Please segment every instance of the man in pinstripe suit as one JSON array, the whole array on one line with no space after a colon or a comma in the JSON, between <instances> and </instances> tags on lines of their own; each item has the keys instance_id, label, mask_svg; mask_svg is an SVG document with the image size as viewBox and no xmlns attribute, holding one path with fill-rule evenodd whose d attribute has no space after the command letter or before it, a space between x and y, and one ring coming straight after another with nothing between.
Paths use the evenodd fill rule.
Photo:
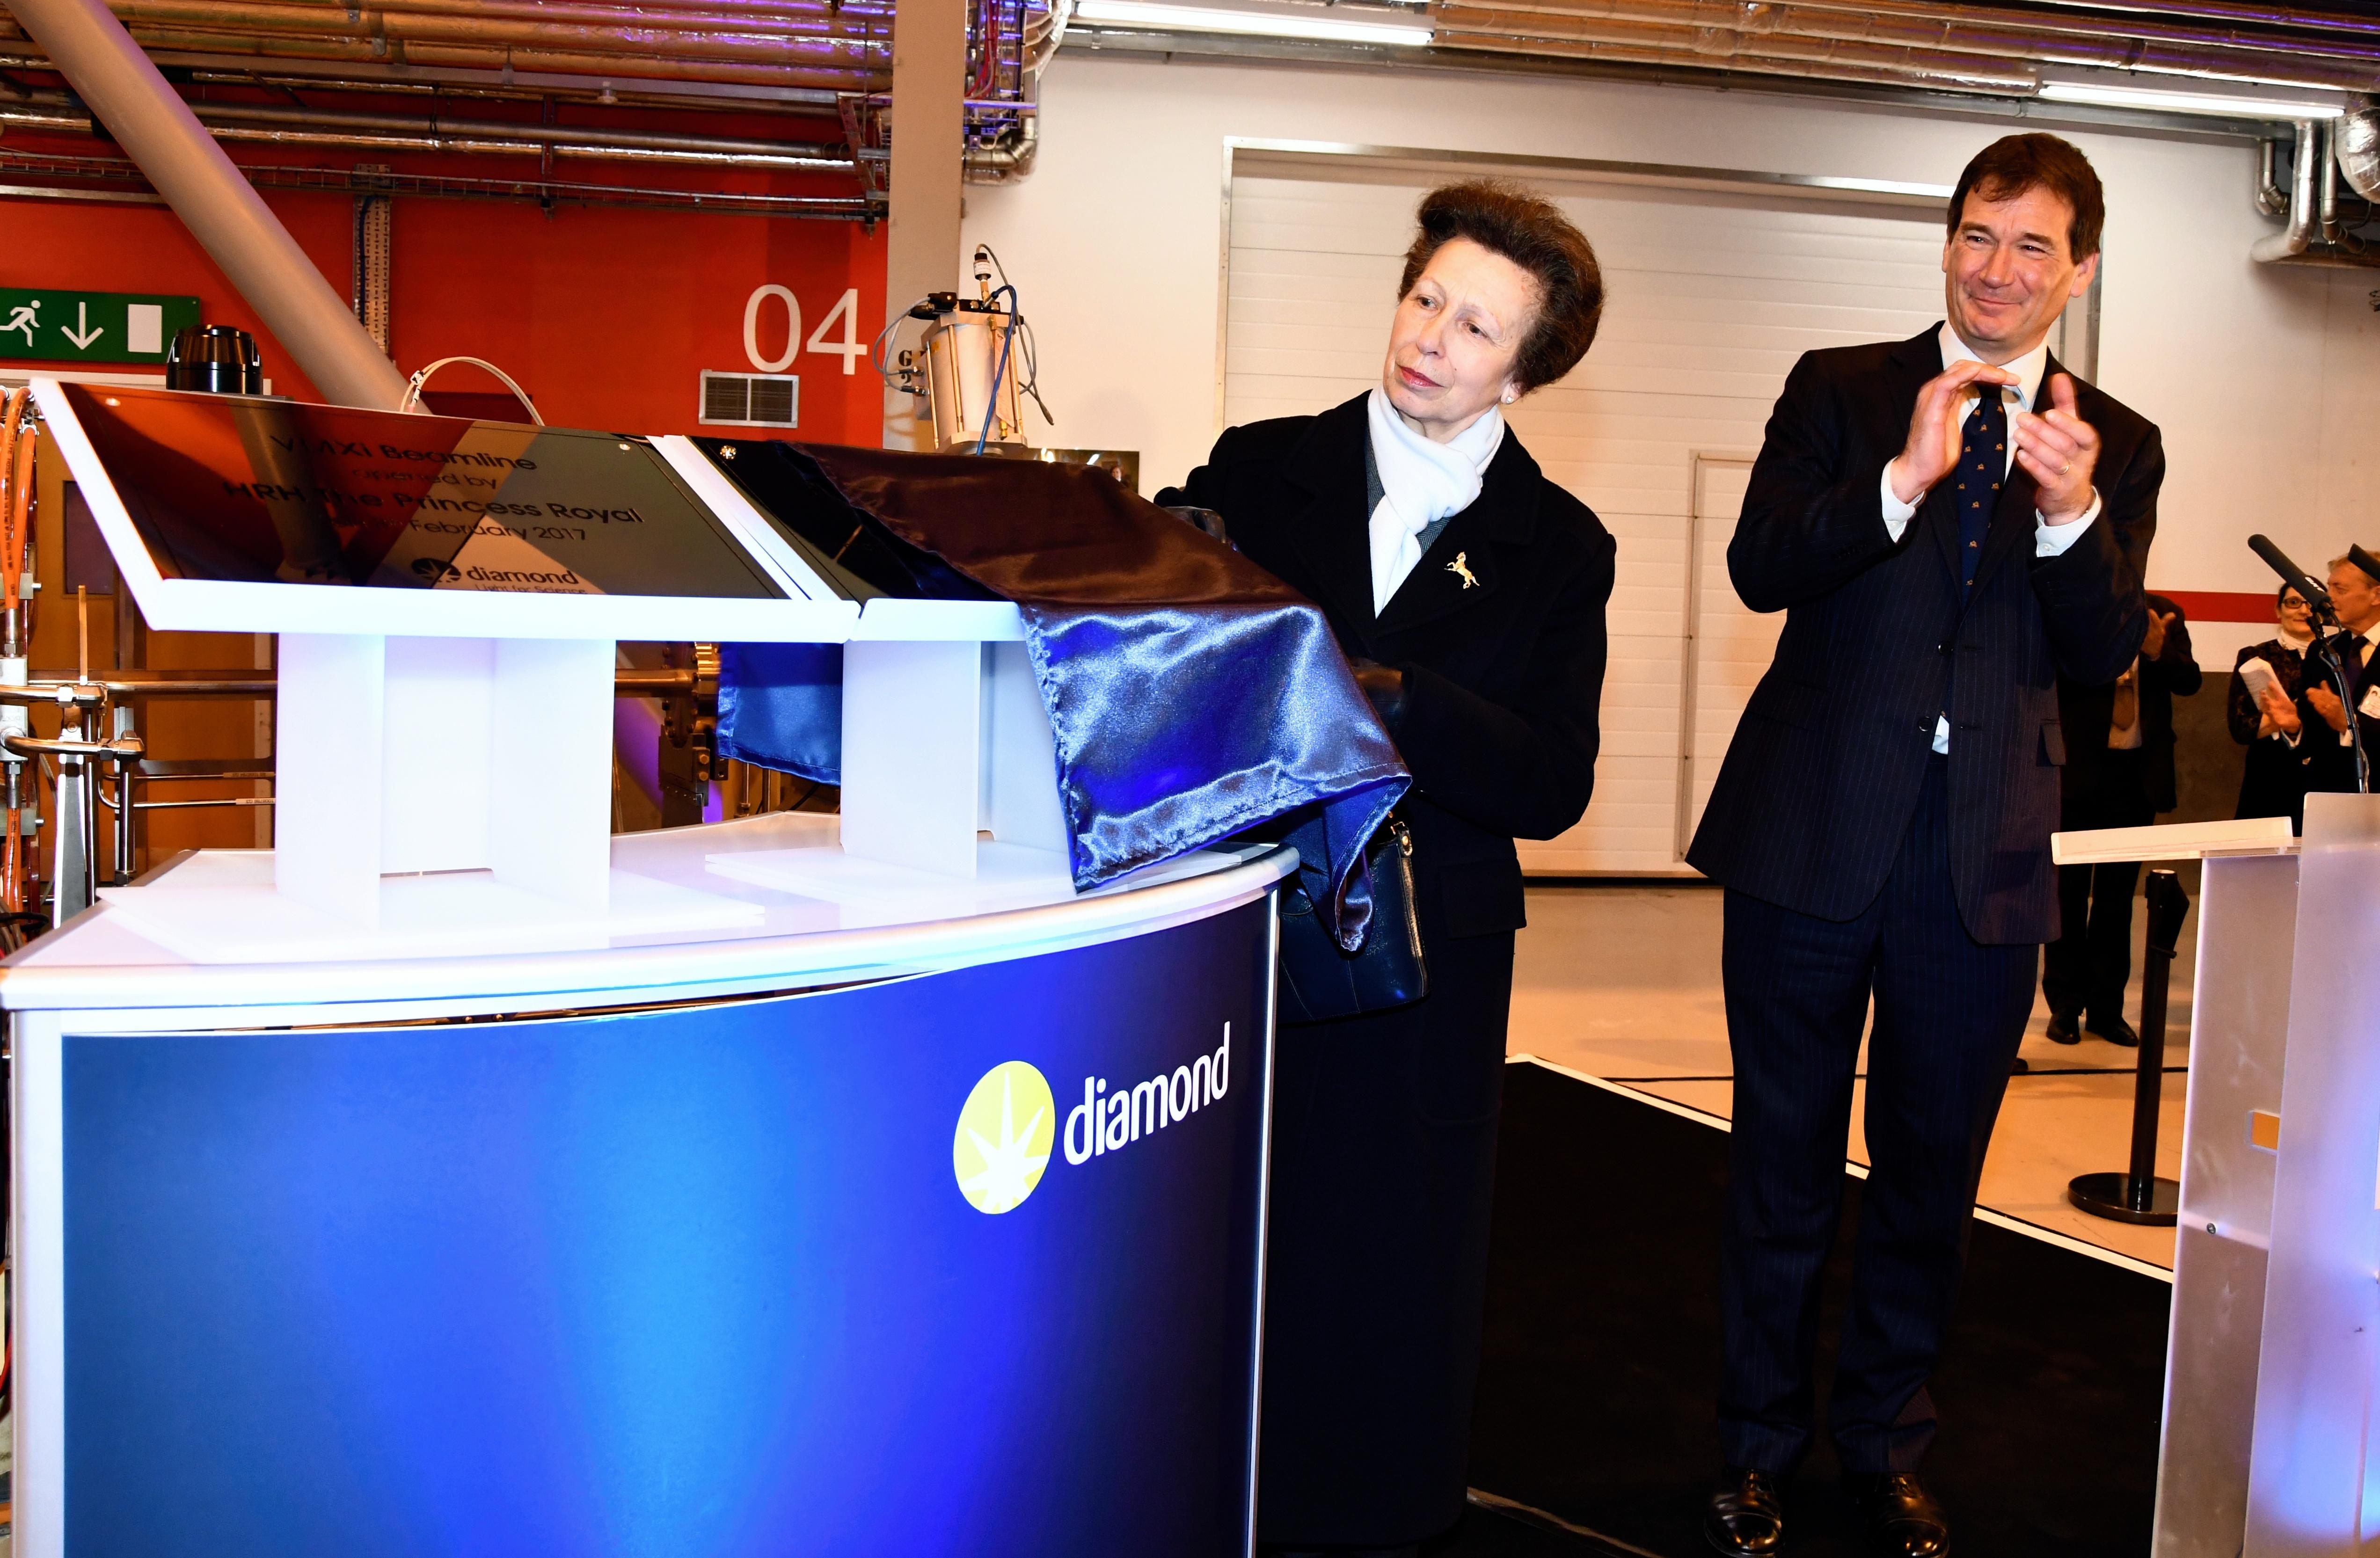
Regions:
<instances>
[{"instance_id":1,"label":"man in pinstripe suit","mask_svg":"<svg viewBox=\"0 0 2380 1558\"><path fill-rule=\"evenodd\" d=\"M1935 1427L1926 1384L1941 1347L1985 1152L2031 1006L2039 946L2058 934L2058 886L2049 856L2064 751L2055 682L2111 682L2139 652L2146 626L2142 584L2164 463L2156 428L2049 359L2047 332L2095 274L2104 208L2096 174L2075 147L2038 133L1997 141L1968 165L1950 201L1944 260L1948 322L1911 341L1805 354L1775 406L1728 557L1734 587L1754 610L1788 612L1773 664L1749 700L1688 859L1726 887L1723 972L1736 1081L1723 1254L1722 1476L1706 1526L1714 1547L1746 1558L1782 1550L1784 1482L1814 1443L1817 1284L1839 1219L1855 1063L1873 998L1864 1128L1871 1159L1828 1428L1874 1549L1897 1558L1938 1558L1949 1551L1948 1518L1913 1476Z\"/></svg>"}]
</instances>

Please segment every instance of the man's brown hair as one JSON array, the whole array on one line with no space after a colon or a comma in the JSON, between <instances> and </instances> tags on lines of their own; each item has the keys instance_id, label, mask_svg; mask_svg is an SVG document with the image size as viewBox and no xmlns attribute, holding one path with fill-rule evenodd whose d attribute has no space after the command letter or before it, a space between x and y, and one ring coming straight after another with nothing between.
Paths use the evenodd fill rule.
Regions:
<instances>
[{"instance_id":1,"label":"man's brown hair","mask_svg":"<svg viewBox=\"0 0 2380 1558\"><path fill-rule=\"evenodd\" d=\"M2045 132L2006 136L1977 153L1961 175L1949 202L1947 227L1949 237L1956 238L1969 193L1993 203L2012 199L2035 187L2043 188L2065 200L2072 212L2068 234L2070 259L2077 263L2099 251L2105 217L2104 191L2099 177L2081 151L2066 140Z\"/></svg>"},{"instance_id":2,"label":"man's brown hair","mask_svg":"<svg viewBox=\"0 0 2380 1558\"><path fill-rule=\"evenodd\" d=\"M1428 193L1418 209L1419 231L1407 254L1398 296L1407 296L1436 250L1453 238L1466 239L1506 259L1534 277L1539 287L1539 308L1516 357L1514 375L1524 392L1559 380L1585 356L1597 333L1605 294L1598 263L1587 238L1549 201L1507 181L1482 179L1444 186Z\"/></svg>"}]
</instances>

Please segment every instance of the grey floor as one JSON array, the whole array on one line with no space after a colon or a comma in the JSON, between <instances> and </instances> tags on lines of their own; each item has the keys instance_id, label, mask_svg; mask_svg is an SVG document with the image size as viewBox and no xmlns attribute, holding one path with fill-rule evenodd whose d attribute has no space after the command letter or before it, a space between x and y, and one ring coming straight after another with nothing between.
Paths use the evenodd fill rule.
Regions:
<instances>
[{"instance_id":1,"label":"grey floor","mask_svg":"<svg viewBox=\"0 0 2380 1558\"><path fill-rule=\"evenodd\" d=\"M1530 926L1520 935L1509 1050L1611 1081L1717 1117L1730 1113L1731 1072L1719 978L1721 892L1707 883L1631 883L1533 885L1528 892ZM2067 1182L2080 1173L2124 1168L2129 1147L2135 1052L2091 1037L2076 1047L2053 1045L2041 1036L2048 1010L2038 1000L2022 1052L2034 1070L2012 1081L1986 1164L1980 1201L1988 1209L2169 1270L2174 1233L2107 1222L2074 1210L2065 1199ZM2172 978L2159 1144L2159 1173L2179 1175L2182 1103L2187 1056L2195 921L2186 923ZM2134 979L2127 1016L2138 1022L2142 916L2135 912ZM1856 1109L1848 1156L1865 1162Z\"/></svg>"}]
</instances>

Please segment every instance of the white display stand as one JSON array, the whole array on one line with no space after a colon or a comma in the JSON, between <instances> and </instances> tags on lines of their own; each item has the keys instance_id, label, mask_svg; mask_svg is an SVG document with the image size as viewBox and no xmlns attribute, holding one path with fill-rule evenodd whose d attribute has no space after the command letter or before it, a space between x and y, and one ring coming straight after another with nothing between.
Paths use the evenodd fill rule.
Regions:
<instances>
[{"instance_id":1,"label":"white display stand","mask_svg":"<svg viewBox=\"0 0 2380 1558\"><path fill-rule=\"evenodd\" d=\"M2087 837L2091 859L2204 859L2172 1314L2153 1552L2159 1558L2322 1558L2369 1552L2380 1520L2380 796L2310 795L2301 841L2259 839L2228 853L2180 827L2132 828L2128 854L2110 832Z\"/></svg>"},{"instance_id":2,"label":"white display stand","mask_svg":"<svg viewBox=\"0 0 2380 1558\"><path fill-rule=\"evenodd\" d=\"M1042 898L1070 880L1052 741L1011 603L843 599L686 439L659 438L652 446L784 598L498 592L218 581L162 574L96 450L55 380L34 381L43 415L132 593L153 628L278 634L274 850L268 876L249 851L202 851L152 880L98 894L142 935L193 962L407 957L591 948L626 937L752 926L761 912L752 902L614 869L610 828L613 670L618 640L844 643L845 646L841 843L722 856L711 867L721 876L843 903L914 906L974 883Z\"/></svg>"}]
</instances>

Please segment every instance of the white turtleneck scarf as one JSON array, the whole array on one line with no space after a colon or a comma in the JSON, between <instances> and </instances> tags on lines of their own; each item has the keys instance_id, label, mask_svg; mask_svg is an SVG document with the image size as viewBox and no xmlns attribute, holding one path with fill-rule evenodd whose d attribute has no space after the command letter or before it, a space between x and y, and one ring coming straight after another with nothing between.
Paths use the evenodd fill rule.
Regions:
<instances>
[{"instance_id":1,"label":"white turtleneck scarf","mask_svg":"<svg viewBox=\"0 0 2380 1558\"><path fill-rule=\"evenodd\" d=\"M1367 402L1370 452L1384 494L1369 517L1369 544L1375 614L1379 615L1421 559L1418 537L1433 524L1466 509L1479 495L1485 473L1499 449L1506 428L1499 407L1492 407L1454 439L1439 444L1411 429L1394 411L1383 388L1374 387Z\"/></svg>"}]
</instances>

